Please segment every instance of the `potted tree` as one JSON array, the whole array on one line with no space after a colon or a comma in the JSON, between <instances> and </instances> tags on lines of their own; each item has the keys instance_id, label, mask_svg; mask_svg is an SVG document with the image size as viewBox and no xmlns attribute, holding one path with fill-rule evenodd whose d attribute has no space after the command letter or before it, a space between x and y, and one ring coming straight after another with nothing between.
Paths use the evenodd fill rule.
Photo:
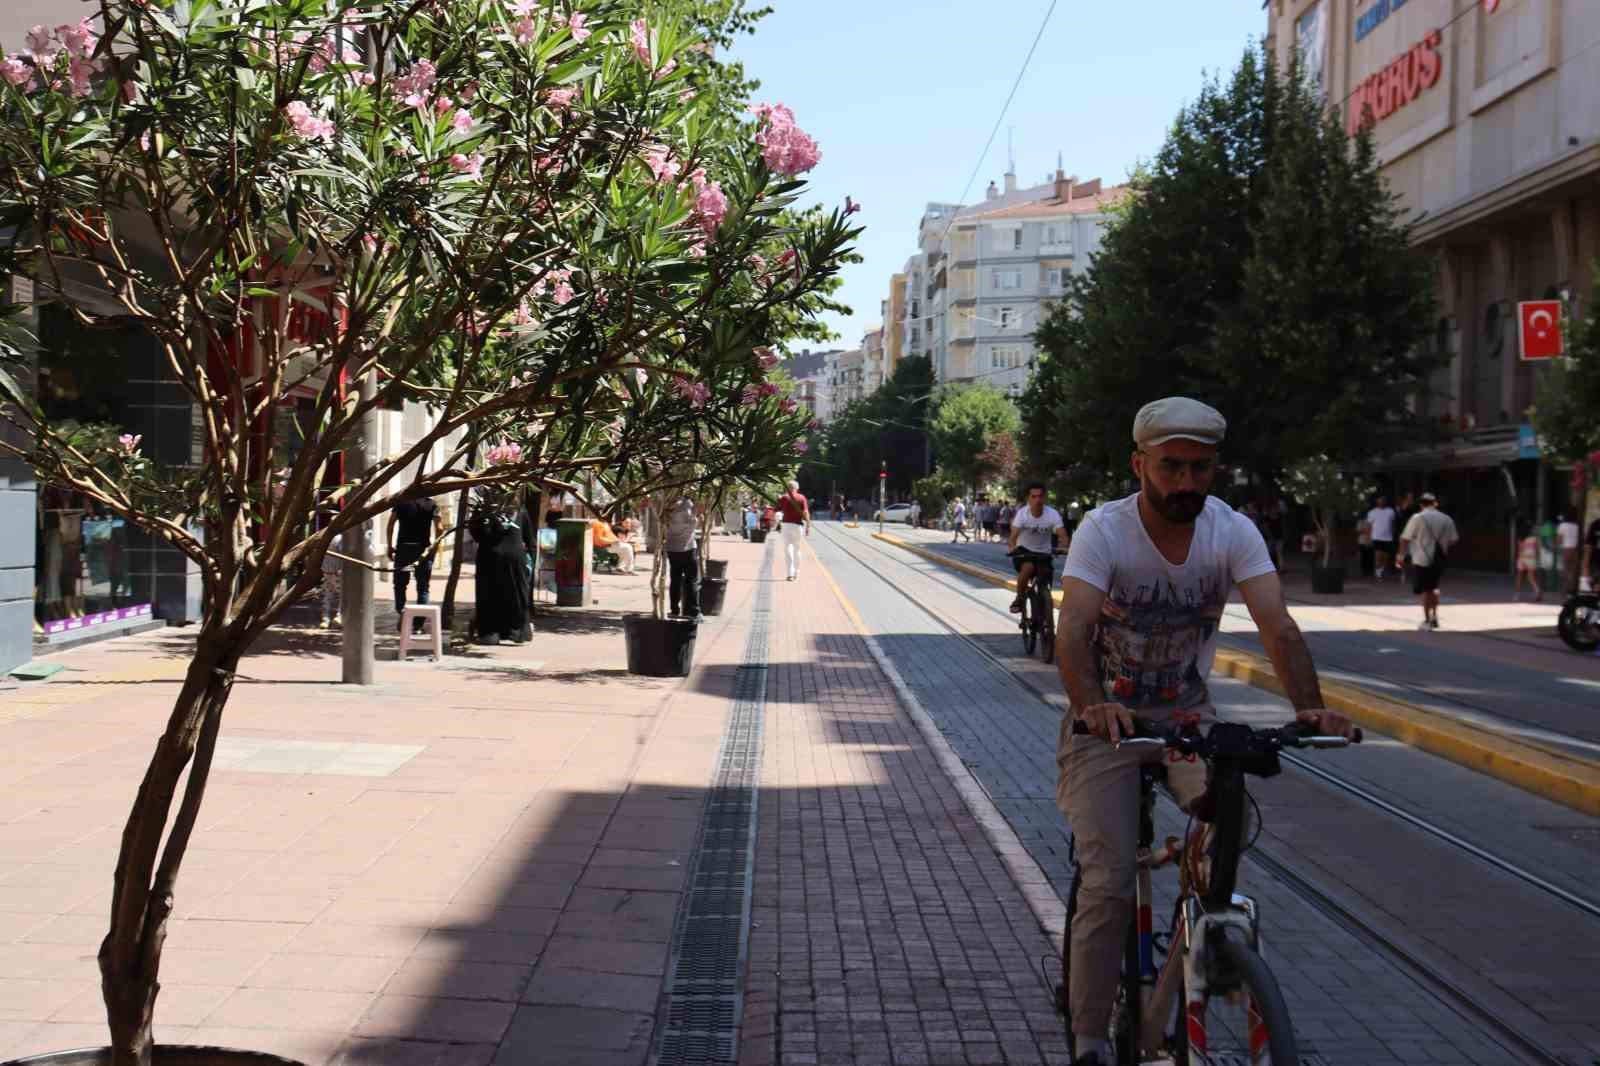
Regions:
<instances>
[{"instance_id":1,"label":"potted tree","mask_svg":"<svg viewBox=\"0 0 1600 1066\"><path fill-rule=\"evenodd\" d=\"M1343 593L1345 573L1342 557L1335 559L1336 534L1340 517L1357 513L1375 489L1360 479L1345 475L1337 463L1324 454L1304 460L1288 469L1280 479L1280 487L1292 499L1309 508L1318 545L1312 561L1312 590L1319 593Z\"/></svg>"},{"instance_id":2,"label":"potted tree","mask_svg":"<svg viewBox=\"0 0 1600 1066\"><path fill-rule=\"evenodd\" d=\"M0 275L32 275L37 300L60 302L83 326L137 328L152 340L169 387L188 398L197 430L180 454L150 450L157 426L139 423L87 451L50 424L16 370L28 364L15 345L0 344L0 402L27 437L0 437L0 448L186 558L200 573L202 610L191 660L120 837L107 932L98 955L110 1045L75 1061L130 1066L266 1062L263 1057L156 1047L153 1038L162 956L180 870L198 827L223 714L241 657L318 580L324 555L345 532L366 529L398 490L429 497L533 480L568 481L614 457L605 429L634 384L702 370L730 379L750 323L805 303L836 267L852 234L840 213L807 221L770 270L746 259L766 239L817 152L786 111L766 109L753 121L738 117L742 81L699 44L746 20L739 6L661 0L646 20L629 0L591 0L519 14L498 0L210 0L98 0L98 22L58 28L53 41L0 63L0 222L12 236L0 249ZM429 428L396 455L357 462L378 410L409 399L429 405ZM301 402L299 451L281 468L269 427L287 397ZM530 436L517 457L476 469L470 441L515 439ZM314 525L320 494L331 515Z\"/></svg>"}]
</instances>

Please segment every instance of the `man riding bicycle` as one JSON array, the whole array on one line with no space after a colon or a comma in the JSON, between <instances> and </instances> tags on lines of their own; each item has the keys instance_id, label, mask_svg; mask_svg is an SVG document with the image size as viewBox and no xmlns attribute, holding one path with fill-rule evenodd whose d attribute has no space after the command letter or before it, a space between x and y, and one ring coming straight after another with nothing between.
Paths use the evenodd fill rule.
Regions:
<instances>
[{"instance_id":1,"label":"man riding bicycle","mask_svg":"<svg viewBox=\"0 0 1600 1066\"><path fill-rule=\"evenodd\" d=\"M1073 537L1063 576L1064 599L1057 631L1057 665L1073 711L1061 722L1057 803L1072 825L1079 868L1077 907L1070 926L1070 989L1065 989L1078 1066L1108 1066L1107 1033L1118 982L1120 957L1135 895L1140 756L1106 742L1136 732L1135 717L1155 728L1215 721L1206 681L1213 661L1218 628L1230 593L1237 586L1298 718L1325 734L1351 736L1352 725L1345 717L1324 709L1315 667L1302 635L1290 615L1264 540L1252 521L1209 495L1227 422L1218 411L1191 398L1171 397L1145 405L1134 419L1132 467L1141 491L1087 514ZM1168 787L1185 809L1205 792L1205 765L1191 755L1168 766ZM1073 735L1072 718L1084 721L1091 735Z\"/></svg>"},{"instance_id":2,"label":"man riding bicycle","mask_svg":"<svg viewBox=\"0 0 1600 1066\"><path fill-rule=\"evenodd\" d=\"M1028 486L1026 494L1027 504L1012 517L1008 550L1012 555L1017 578L1017 594L1010 607L1011 613L1020 613L1040 561L1036 557L1050 557L1055 545L1064 550L1068 547L1063 518L1054 508L1045 505L1045 485L1041 482L1033 482ZM1053 569L1046 577L1047 586L1053 575ZM1018 554L1019 545L1028 554Z\"/></svg>"}]
</instances>

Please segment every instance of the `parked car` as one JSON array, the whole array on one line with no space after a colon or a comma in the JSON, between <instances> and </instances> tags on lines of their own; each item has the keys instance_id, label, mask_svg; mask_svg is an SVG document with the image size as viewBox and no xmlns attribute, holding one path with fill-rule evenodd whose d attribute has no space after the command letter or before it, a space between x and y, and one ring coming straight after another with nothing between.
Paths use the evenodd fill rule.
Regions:
<instances>
[{"instance_id":1,"label":"parked car","mask_svg":"<svg viewBox=\"0 0 1600 1066\"><path fill-rule=\"evenodd\" d=\"M896 503L874 512L873 520L880 520L893 523L910 523L911 503Z\"/></svg>"}]
</instances>

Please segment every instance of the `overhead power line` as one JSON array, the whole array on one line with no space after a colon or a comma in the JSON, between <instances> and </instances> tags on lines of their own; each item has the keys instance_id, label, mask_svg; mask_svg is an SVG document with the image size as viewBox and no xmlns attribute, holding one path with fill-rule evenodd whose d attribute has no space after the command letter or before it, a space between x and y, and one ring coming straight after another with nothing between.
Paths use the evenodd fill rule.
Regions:
<instances>
[{"instance_id":1,"label":"overhead power line","mask_svg":"<svg viewBox=\"0 0 1600 1066\"><path fill-rule=\"evenodd\" d=\"M985 162L1017 92L1030 65L1039 44L1056 8L1058 0L1051 0L1048 8L996 119L994 125L969 178L957 201L957 212L965 201ZM946 237L955 220L956 212L952 213L945 230Z\"/></svg>"}]
</instances>

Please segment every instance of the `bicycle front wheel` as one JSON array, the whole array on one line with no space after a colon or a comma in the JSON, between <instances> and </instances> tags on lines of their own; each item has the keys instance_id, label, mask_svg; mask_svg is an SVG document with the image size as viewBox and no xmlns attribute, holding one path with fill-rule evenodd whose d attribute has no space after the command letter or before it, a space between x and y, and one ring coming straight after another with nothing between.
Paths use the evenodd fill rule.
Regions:
<instances>
[{"instance_id":1,"label":"bicycle front wheel","mask_svg":"<svg viewBox=\"0 0 1600 1066\"><path fill-rule=\"evenodd\" d=\"M1031 656L1034 652L1038 635L1032 618L1028 600L1024 599L1023 604L1023 610L1020 617L1020 626L1025 655Z\"/></svg>"},{"instance_id":2,"label":"bicycle front wheel","mask_svg":"<svg viewBox=\"0 0 1600 1066\"><path fill-rule=\"evenodd\" d=\"M1294 1034L1282 992L1266 963L1255 950L1232 934L1215 947L1222 970L1233 977L1234 990L1206 996L1198 1005L1190 1004L1186 986L1175 1036L1176 1063L1183 1066L1297 1066L1300 1062Z\"/></svg>"}]
</instances>

